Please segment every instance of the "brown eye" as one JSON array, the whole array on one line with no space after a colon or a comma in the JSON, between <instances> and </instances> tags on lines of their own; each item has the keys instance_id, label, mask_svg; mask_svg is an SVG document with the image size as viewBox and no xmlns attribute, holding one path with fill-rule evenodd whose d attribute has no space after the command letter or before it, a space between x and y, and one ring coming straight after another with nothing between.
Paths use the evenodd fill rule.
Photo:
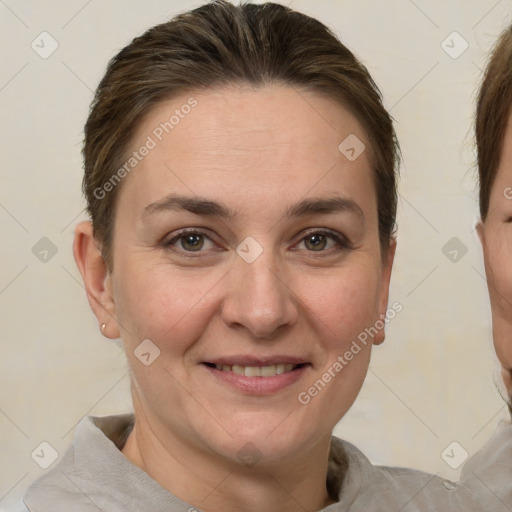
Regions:
<instances>
[{"instance_id":1,"label":"brown eye","mask_svg":"<svg viewBox=\"0 0 512 512\"><path fill-rule=\"evenodd\" d=\"M181 246L184 250L191 251L197 251L201 249L204 245L204 239L203 235L199 234L187 234L187 235L180 237L181 242Z\"/></svg>"},{"instance_id":2,"label":"brown eye","mask_svg":"<svg viewBox=\"0 0 512 512\"><path fill-rule=\"evenodd\" d=\"M327 243L327 238L323 235L316 234L308 236L304 239L307 250L317 251L321 251L326 247Z\"/></svg>"},{"instance_id":3,"label":"brown eye","mask_svg":"<svg viewBox=\"0 0 512 512\"><path fill-rule=\"evenodd\" d=\"M329 254L333 251L337 251L349 249L351 248L351 244L344 236L334 232L326 231L316 231L308 233L300 242L299 246L303 244L305 249L309 252L316 252L320 253L324 252Z\"/></svg>"},{"instance_id":4,"label":"brown eye","mask_svg":"<svg viewBox=\"0 0 512 512\"><path fill-rule=\"evenodd\" d=\"M198 253L203 253L215 248L215 244L208 235L198 230L193 229L189 229L176 233L174 237L166 242L164 242L164 247L177 253L185 254Z\"/></svg>"}]
</instances>

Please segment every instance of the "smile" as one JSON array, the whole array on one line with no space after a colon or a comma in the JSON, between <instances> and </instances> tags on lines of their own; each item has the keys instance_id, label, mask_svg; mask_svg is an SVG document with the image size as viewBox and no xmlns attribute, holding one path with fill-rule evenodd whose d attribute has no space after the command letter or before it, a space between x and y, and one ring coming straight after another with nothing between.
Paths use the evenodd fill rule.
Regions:
<instances>
[{"instance_id":1,"label":"smile","mask_svg":"<svg viewBox=\"0 0 512 512\"><path fill-rule=\"evenodd\" d=\"M311 363L292 357L269 357L258 360L253 357L242 357L225 358L215 361L203 362L202 365L218 383L243 393L251 395L269 395L279 392L301 380L311 367Z\"/></svg>"},{"instance_id":2,"label":"smile","mask_svg":"<svg viewBox=\"0 0 512 512\"><path fill-rule=\"evenodd\" d=\"M239 375L243 375L247 377L272 377L293 371L301 365L295 364L280 364L261 366L221 365L216 363L215 368L225 372L232 372Z\"/></svg>"}]
</instances>

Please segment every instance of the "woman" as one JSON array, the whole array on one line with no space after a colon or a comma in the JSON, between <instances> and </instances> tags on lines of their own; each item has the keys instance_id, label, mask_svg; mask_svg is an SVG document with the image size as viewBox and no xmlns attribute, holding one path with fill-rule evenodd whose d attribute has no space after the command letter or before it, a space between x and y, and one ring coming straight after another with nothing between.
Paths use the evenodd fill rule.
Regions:
<instances>
[{"instance_id":1,"label":"woman","mask_svg":"<svg viewBox=\"0 0 512 512\"><path fill-rule=\"evenodd\" d=\"M512 275L510 263L512 259L512 117L512 25L501 34L494 48L485 72L478 96L475 129L478 159L480 220L476 227L483 249L485 268L491 304L494 345L502 368L502 374L507 396L508 407L512 416L512 295L511 291ZM484 460L483 454L478 454L473 460L480 468L480 477L486 488L498 496L510 508L512 501L512 457L505 459L498 467L492 457ZM500 434L510 429L510 424L502 420L494 437L502 437L511 446L512 440ZM507 450L497 444L494 448Z\"/></svg>"},{"instance_id":2,"label":"woman","mask_svg":"<svg viewBox=\"0 0 512 512\"><path fill-rule=\"evenodd\" d=\"M135 414L85 418L78 427L73 447L58 465L28 491L25 501L31 511L235 511L349 510L353 511L481 510L470 489L412 469L374 467L356 447L332 436L332 429L354 402L367 372L372 344L382 343L388 309L388 289L395 248L397 146L392 121L381 102L379 91L366 70L322 23L277 4L235 6L221 0L203 6L153 28L124 48L111 62L96 94L85 130L84 156L85 166L84 189L92 221L77 225L74 252L91 306L106 338L122 338L131 370L131 387Z\"/></svg>"},{"instance_id":3,"label":"woman","mask_svg":"<svg viewBox=\"0 0 512 512\"><path fill-rule=\"evenodd\" d=\"M476 135L480 191L480 212L481 220L476 227L483 247L487 280L491 303L493 326L493 337L497 353L502 366L502 372L509 396L509 407L512 413L512 297L511 289L512 275L510 263L512 256L512 240L510 230L512 226L512 135L511 115L512 95L512 27L508 27L502 34L495 47L485 73L478 99L476 121Z\"/></svg>"}]
</instances>

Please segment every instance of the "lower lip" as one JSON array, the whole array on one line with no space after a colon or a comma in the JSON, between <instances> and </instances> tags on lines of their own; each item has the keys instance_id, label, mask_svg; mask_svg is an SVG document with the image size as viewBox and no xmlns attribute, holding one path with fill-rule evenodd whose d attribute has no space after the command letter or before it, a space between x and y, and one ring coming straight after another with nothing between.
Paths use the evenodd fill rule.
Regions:
<instances>
[{"instance_id":1,"label":"lower lip","mask_svg":"<svg viewBox=\"0 0 512 512\"><path fill-rule=\"evenodd\" d=\"M248 377L244 375L237 374L231 371L224 371L205 365L203 365L214 377L244 393L256 395L268 395L276 393L290 386L299 380L308 369L310 365L305 365L288 372L270 377Z\"/></svg>"}]
</instances>

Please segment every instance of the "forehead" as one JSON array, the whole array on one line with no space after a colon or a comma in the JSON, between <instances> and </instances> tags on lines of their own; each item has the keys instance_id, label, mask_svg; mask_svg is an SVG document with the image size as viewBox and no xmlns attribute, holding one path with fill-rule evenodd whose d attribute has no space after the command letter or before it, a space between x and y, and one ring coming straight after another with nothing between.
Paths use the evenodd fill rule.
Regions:
<instances>
[{"instance_id":1,"label":"forehead","mask_svg":"<svg viewBox=\"0 0 512 512\"><path fill-rule=\"evenodd\" d=\"M270 200L273 193L306 196L309 190L331 190L335 188L373 188L373 179L369 156L369 142L359 122L349 111L333 100L304 90L285 86L270 86L256 89L246 86L232 86L227 88L186 94L161 103L150 112L140 124L133 139L130 152L146 145L152 147L136 165L124 184L132 204L153 202L172 188L205 196L214 192L246 197L251 196L255 201Z\"/></svg>"}]
</instances>

